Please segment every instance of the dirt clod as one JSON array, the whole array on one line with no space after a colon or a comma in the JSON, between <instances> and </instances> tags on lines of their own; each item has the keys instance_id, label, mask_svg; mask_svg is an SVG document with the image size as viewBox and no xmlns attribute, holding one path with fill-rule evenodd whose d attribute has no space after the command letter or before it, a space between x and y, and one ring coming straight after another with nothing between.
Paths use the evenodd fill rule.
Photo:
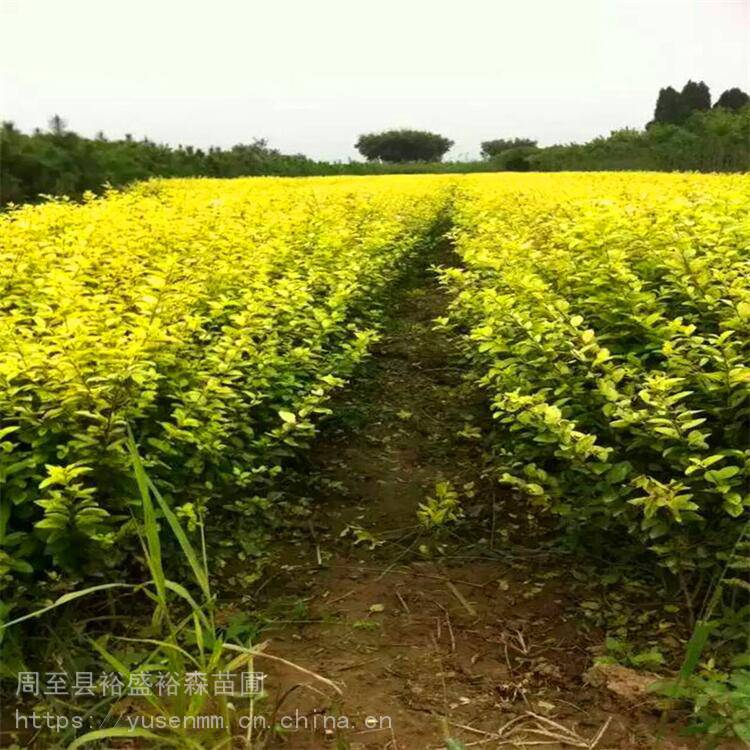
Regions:
<instances>
[{"instance_id":1,"label":"dirt clod","mask_svg":"<svg viewBox=\"0 0 750 750\"><path fill-rule=\"evenodd\" d=\"M614 664L599 664L590 668L585 674L586 683L595 687L605 687L612 692L628 701L639 702L650 695L649 688L664 677L654 673L638 671L622 666Z\"/></svg>"}]
</instances>

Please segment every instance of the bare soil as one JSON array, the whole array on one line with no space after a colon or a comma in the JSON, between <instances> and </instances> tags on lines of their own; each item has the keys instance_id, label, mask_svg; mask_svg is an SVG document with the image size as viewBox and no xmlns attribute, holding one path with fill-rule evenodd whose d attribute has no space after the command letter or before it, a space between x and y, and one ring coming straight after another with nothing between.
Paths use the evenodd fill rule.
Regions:
<instances>
[{"instance_id":1,"label":"bare soil","mask_svg":"<svg viewBox=\"0 0 750 750\"><path fill-rule=\"evenodd\" d=\"M467 428L487 421L483 396L464 382L454 340L434 328L433 321L445 308L446 298L427 269L406 282L380 345L365 371L334 405L335 417L309 454L302 491L312 497L310 516L300 518L296 535L277 544L275 573L258 596L267 611L276 613L264 634L269 652L337 683L341 695L312 674L262 659L269 699L263 710L289 730L264 737L268 747L415 750L449 747L635 750L695 748L678 734L679 727L663 720L649 695L619 696L604 685L589 685L585 676L605 635L587 613L616 601L592 592L577 561L551 548L543 530L530 526L526 514L481 477L484 466L483 450ZM460 527L437 542L418 530L416 511L438 482L448 480L465 498L468 517L477 507L485 511L474 538ZM447 744L449 736L463 745Z\"/></svg>"}]
</instances>

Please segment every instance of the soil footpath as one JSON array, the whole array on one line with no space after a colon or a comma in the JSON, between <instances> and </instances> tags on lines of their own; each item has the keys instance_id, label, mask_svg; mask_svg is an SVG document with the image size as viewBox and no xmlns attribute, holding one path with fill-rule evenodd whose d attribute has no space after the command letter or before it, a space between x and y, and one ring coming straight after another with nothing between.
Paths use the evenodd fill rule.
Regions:
<instances>
[{"instance_id":1,"label":"soil footpath","mask_svg":"<svg viewBox=\"0 0 750 750\"><path fill-rule=\"evenodd\" d=\"M525 533L525 513L500 502L493 511L495 489L481 478L484 452L477 439L487 415L482 396L463 381L457 348L449 335L436 330L432 321L444 312L447 299L427 267L410 278L399 292L385 334L367 368L334 404L335 417L311 450L303 493L310 495L310 515L300 520L297 538L280 542L273 574L260 595L273 622L264 634L268 651L338 684L341 694L308 672L260 659L269 696L265 709L288 731L257 736L267 747L415 750L448 747L641 750L689 748L693 744L678 738L674 727L662 727L652 701L641 693L625 698L585 676L605 636L585 615L590 595L568 559L544 550L532 532ZM417 509L442 489L456 492L465 513L484 512L478 537L464 543L461 528L437 538L419 531ZM446 249L439 262L452 262Z\"/></svg>"}]
</instances>

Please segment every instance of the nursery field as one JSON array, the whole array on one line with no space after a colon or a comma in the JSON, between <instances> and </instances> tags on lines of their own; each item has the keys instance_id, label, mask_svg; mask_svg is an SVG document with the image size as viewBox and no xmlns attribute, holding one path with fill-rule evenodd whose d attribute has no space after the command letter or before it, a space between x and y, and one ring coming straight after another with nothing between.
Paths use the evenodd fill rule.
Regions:
<instances>
[{"instance_id":1,"label":"nursery field","mask_svg":"<svg viewBox=\"0 0 750 750\"><path fill-rule=\"evenodd\" d=\"M125 539L135 535L130 516L132 465L125 445L128 425L135 434L151 476L173 502L195 504L191 512L204 515L222 491L263 486L278 472L284 457L307 442L331 392L366 353L373 338L372 319L379 295L429 238L446 204L440 181L403 178L389 181L200 180L153 182L79 206L61 202L22 209L2 217L0 364L5 530L3 573L24 576L50 568L90 573L120 562Z\"/></svg>"},{"instance_id":2,"label":"nursery field","mask_svg":"<svg viewBox=\"0 0 750 750\"><path fill-rule=\"evenodd\" d=\"M297 683L282 670L294 667L329 695L324 713L340 712L342 696L360 711L389 711L403 726L359 740L349 727L335 734L337 747L464 748L480 738L487 747L651 748L685 722L717 742L750 741L750 537L750 175L590 173L153 180L99 197L18 207L0 215L0 613L4 693L20 700L18 673L113 670L125 681L159 672L240 673L267 657L278 688L276 703L263 691L228 702L209 692L124 701L99 686L97 712L158 716L219 714L222 731L114 727L53 737L60 747L199 747L272 747L284 737L274 726L250 734L238 729L240 709L278 721L281 704ZM596 663L661 680L661 726L643 693L630 703L584 674ZM410 641L415 661L392 669L376 661ZM18 746L53 747L48 734L44 740L9 731ZM455 685L429 685L425 675L457 675ZM39 690L38 703L63 712L63 703ZM382 669L382 687L374 689L370 669ZM312 735L288 747L319 747ZM296 614L276 612L291 596ZM546 635L523 636L536 622Z\"/></svg>"},{"instance_id":3,"label":"nursery field","mask_svg":"<svg viewBox=\"0 0 750 750\"><path fill-rule=\"evenodd\" d=\"M463 266L442 273L453 300L443 323L464 329L464 347L491 401L491 410L503 433L496 450L499 481L530 497L540 512L550 512L581 528L617 528L654 553L654 559L679 576L712 566L735 545L750 508L748 449L750 406L750 182L747 177L641 176L603 174L499 181L478 178L457 200L453 216L455 245Z\"/></svg>"}]
</instances>

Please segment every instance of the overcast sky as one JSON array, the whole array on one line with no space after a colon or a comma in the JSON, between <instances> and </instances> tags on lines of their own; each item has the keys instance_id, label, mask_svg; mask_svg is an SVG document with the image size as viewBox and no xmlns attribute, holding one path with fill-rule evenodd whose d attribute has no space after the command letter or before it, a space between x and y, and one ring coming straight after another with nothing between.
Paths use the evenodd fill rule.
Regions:
<instances>
[{"instance_id":1,"label":"overcast sky","mask_svg":"<svg viewBox=\"0 0 750 750\"><path fill-rule=\"evenodd\" d=\"M714 98L731 85L750 90L750 0L367 0L0 0L0 115L25 130L43 126L54 112L63 116L72 129L89 136L102 129L111 138L131 134L173 144L225 146L263 136L276 148L320 158L345 159L357 155L352 145L360 133L394 127L428 128L455 140L452 158L476 156L481 139L516 136L535 137L542 144L585 140L624 126L640 127L650 118L658 89L666 84L681 87L688 78L707 81Z\"/></svg>"}]
</instances>

